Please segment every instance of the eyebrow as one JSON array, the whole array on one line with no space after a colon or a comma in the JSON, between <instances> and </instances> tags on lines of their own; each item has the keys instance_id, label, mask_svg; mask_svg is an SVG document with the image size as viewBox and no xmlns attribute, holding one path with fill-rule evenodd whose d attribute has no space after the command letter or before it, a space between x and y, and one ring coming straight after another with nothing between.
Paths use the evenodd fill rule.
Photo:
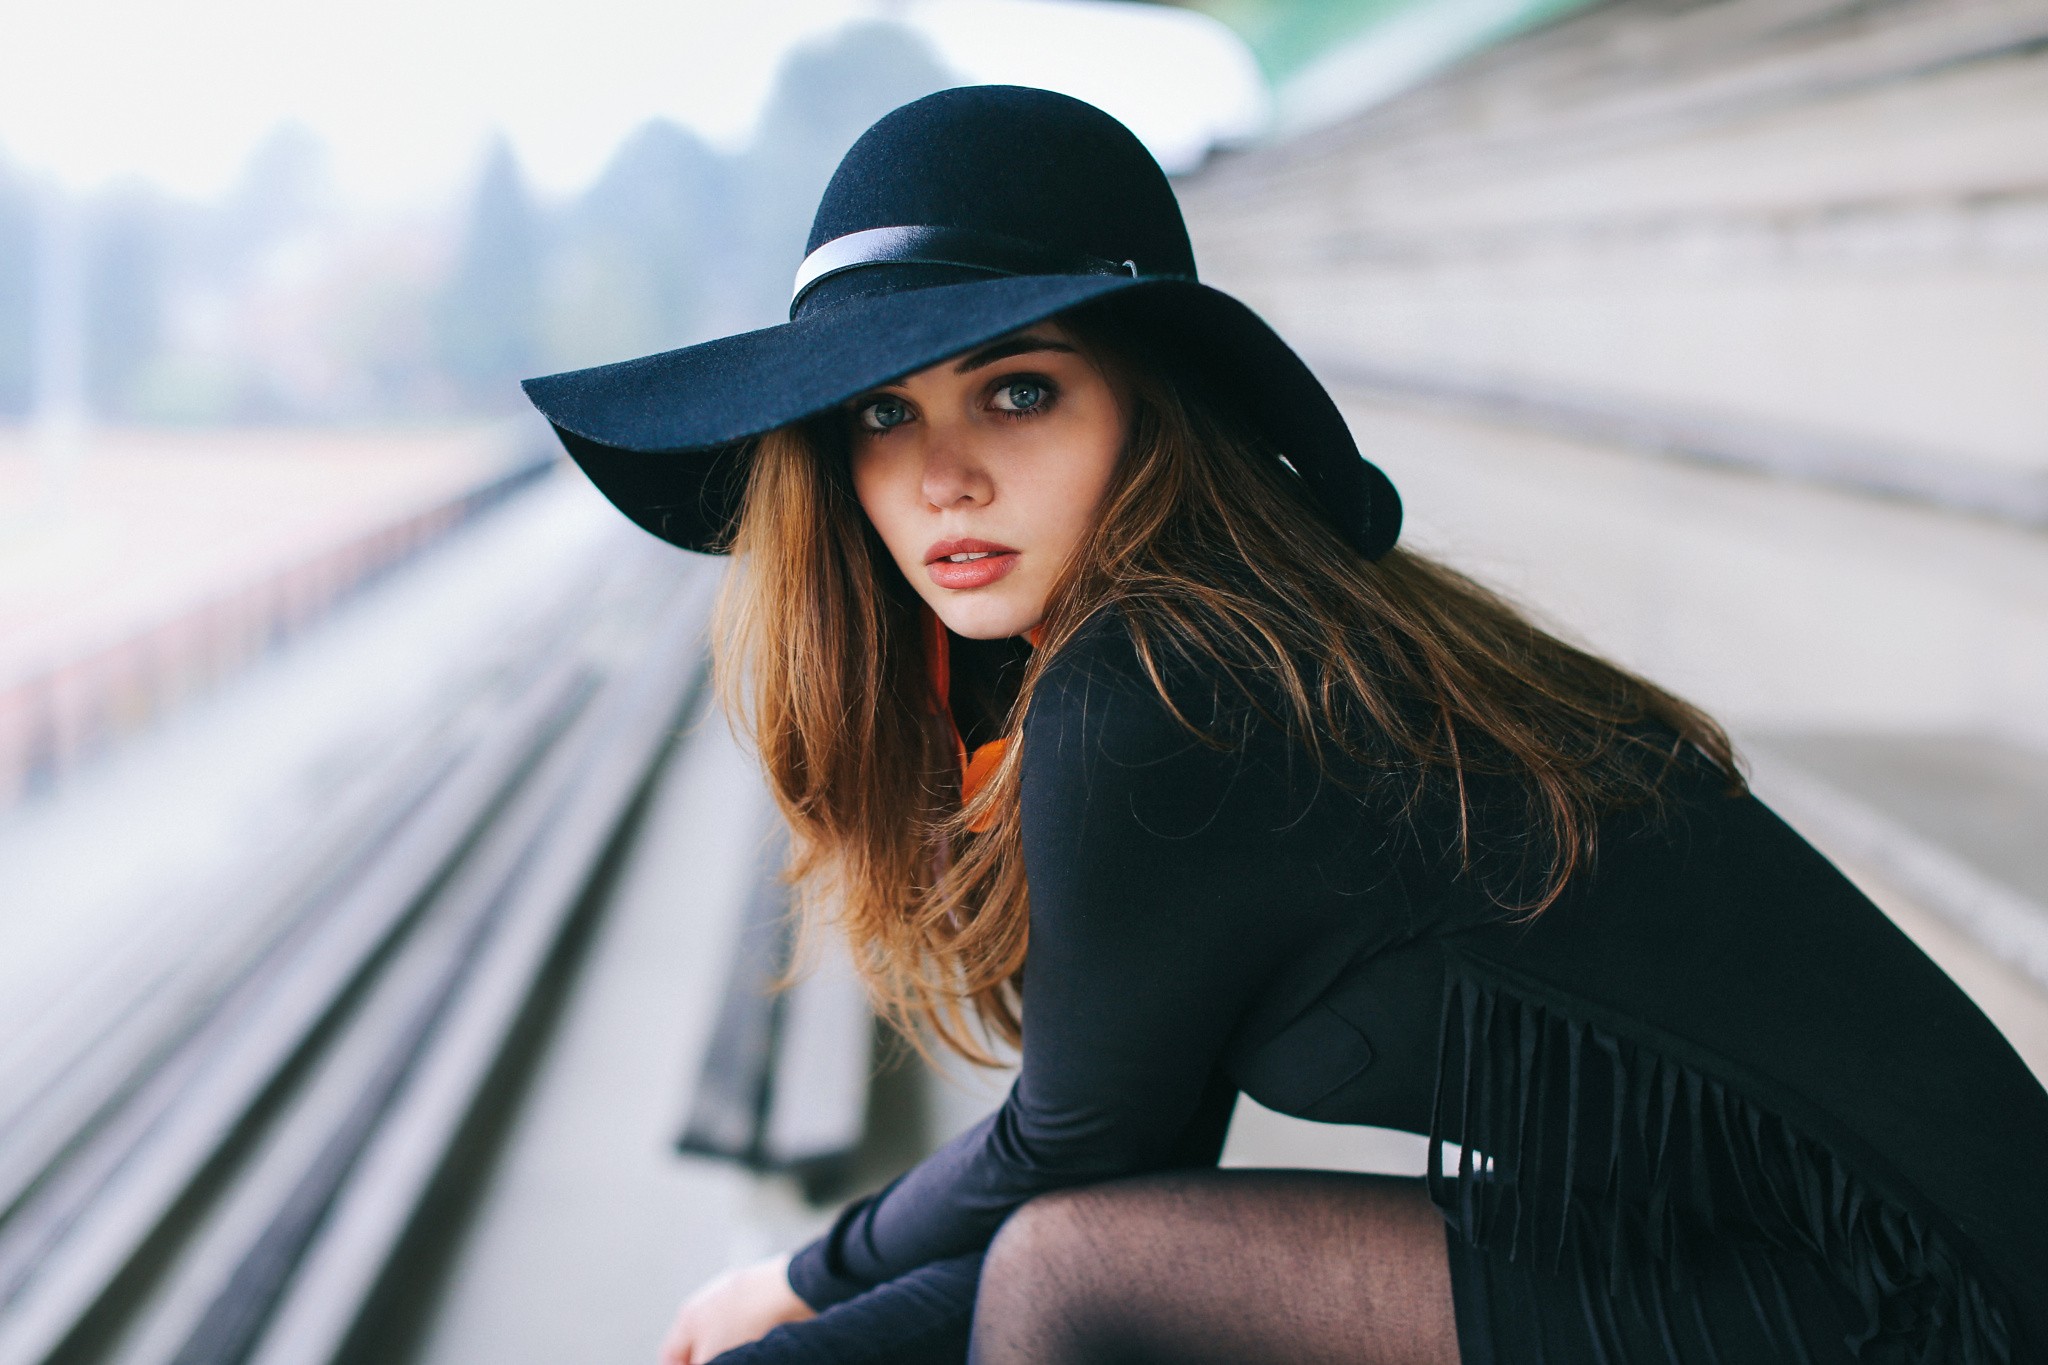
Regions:
<instances>
[{"instance_id":1,"label":"eyebrow","mask_svg":"<svg viewBox=\"0 0 2048 1365\"><path fill-rule=\"evenodd\" d=\"M970 355L954 366L954 374L965 374L1003 359L1025 354L1052 351L1072 354L1077 353L1076 348L1050 339L1026 334L997 342Z\"/></svg>"}]
</instances>

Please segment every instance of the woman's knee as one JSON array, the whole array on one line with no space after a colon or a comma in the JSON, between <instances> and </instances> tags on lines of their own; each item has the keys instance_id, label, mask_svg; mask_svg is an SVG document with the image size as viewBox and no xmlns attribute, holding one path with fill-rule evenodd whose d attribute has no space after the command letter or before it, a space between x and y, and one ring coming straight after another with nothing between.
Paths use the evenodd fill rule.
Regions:
<instances>
[{"instance_id":1,"label":"woman's knee","mask_svg":"<svg viewBox=\"0 0 2048 1365\"><path fill-rule=\"evenodd\" d=\"M1053 1267L1070 1267L1089 1256L1092 1226L1100 1221L1095 1207L1101 1200L1086 1189L1055 1191L1035 1197L1012 1212L993 1239L982 1269L984 1292L991 1283L1020 1280L1040 1281Z\"/></svg>"},{"instance_id":2,"label":"woman's knee","mask_svg":"<svg viewBox=\"0 0 2048 1365\"><path fill-rule=\"evenodd\" d=\"M1191 1215L1200 1224L1201 1196L1227 1177L1213 1170L1200 1172L1163 1172L1128 1177L1047 1193L1028 1201L1011 1214L993 1241L983 1273L984 1286L991 1278L1028 1279L1041 1288L1048 1279L1069 1284L1092 1284L1106 1271L1134 1272L1187 1239Z\"/></svg>"},{"instance_id":3,"label":"woman's knee","mask_svg":"<svg viewBox=\"0 0 2048 1365\"><path fill-rule=\"evenodd\" d=\"M1028 1298L1042 1312L1084 1317L1107 1285L1126 1282L1163 1256L1174 1259L1187 1177L1179 1172L1124 1178L1040 1195L1020 1206L1004 1223L991 1244L982 1271L982 1294Z\"/></svg>"},{"instance_id":4,"label":"woman's knee","mask_svg":"<svg viewBox=\"0 0 2048 1365\"><path fill-rule=\"evenodd\" d=\"M974 1318L972 1361L977 1365L1022 1365L1026 1362L1089 1360L1103 1314L1102 1289L1118 1280L1112 1263L1115 1253L1103 1242L1110 1229L1100 1197L1085 1188L1042 1195L1017 1208L998 1231L983 1262Z\"/></svg>"}]
</instances>

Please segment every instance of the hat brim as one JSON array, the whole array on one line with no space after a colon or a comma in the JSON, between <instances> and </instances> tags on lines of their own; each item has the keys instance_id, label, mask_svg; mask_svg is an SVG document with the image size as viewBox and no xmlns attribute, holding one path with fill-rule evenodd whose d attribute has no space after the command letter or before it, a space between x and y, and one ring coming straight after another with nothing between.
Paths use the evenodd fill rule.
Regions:
<instances>
[{"instance_id":1,"label":"hat brim","mask_svg":"<svg viewBox=\"0 0 2048 1365\"><path fill-rule=\"evenodd\" d=\"M1399 533L1400 503L1388 479L1361 456L1334 402L1299 357L1251 310L1228 295L1191 280L1168 277L1046 275L1003 277L868 296L804 315L795 321L628 361L527 380L522 386L593 483L638 526L683 548L718 553L730 539L745 485L748 442L769 430L816 415L877 387L1066 310L1117 296L1160 325L1160 336L1194 377L1236 394L1249 417L1303 479L1334 525L1368 556L1383 554Z\"/></svg>"}]
</instances>

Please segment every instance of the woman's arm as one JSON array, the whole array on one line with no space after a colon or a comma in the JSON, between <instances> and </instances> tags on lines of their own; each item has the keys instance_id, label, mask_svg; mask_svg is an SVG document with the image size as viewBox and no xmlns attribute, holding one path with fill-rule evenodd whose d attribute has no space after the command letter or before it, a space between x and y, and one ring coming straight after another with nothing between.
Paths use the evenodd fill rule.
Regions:
<instances>
[{"instance_id":1,"label":"woman's arm","mask_svg":"<svg viewBox=\"0 0 2048 1365\"><path fill-rule=\"evenodd\" d=\"M1022 819L1031 901L1031 940L1023 995L1024 1045L1020 1076L1001 1109L878 1194L849 1208L826 1237L796 1255L789 1281L808 1304L821 1308L929 1261L981 1249L1017 1205L1048 1190L1178 1165L1214 1163L1235 1093L1221 1073L1222 1052L1252 999L1315 929L1292 888L1315 875L1313 838L1302 818L1315 777L1271 726L1213 706L1200 679L1174 699L1193 720L1237 739L1222 750L1202 742L1168 713L1117 623L1090 632L1047 671L1025 726Z\"/></svg>"}]
</instances>

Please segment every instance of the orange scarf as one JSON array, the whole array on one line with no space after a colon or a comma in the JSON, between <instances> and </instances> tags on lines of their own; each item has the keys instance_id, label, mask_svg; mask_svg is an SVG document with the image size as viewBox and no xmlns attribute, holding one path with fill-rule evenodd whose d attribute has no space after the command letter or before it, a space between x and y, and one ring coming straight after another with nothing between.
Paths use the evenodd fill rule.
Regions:
<instances>
[{"instance_id":1,"label":"orange scarf","mask_svg":"<svg viewBox=\"0 0 2048 1365\"><path fill-rule=\"evenodd\" d=\"M950 634L930 607L920 606L926 634L926 652L932 692L932 709L942 720L952 739L961 771L961 798L963 805L972 800L1001 763L1009 743L1007 735L978 746L970 754L950 708ZM985 832L989 826L985 818L966 827L973 833ZM1039 628L1034 628L1024 636L1035 647L1039 636Z\"/></svg>"}]
</instances>

